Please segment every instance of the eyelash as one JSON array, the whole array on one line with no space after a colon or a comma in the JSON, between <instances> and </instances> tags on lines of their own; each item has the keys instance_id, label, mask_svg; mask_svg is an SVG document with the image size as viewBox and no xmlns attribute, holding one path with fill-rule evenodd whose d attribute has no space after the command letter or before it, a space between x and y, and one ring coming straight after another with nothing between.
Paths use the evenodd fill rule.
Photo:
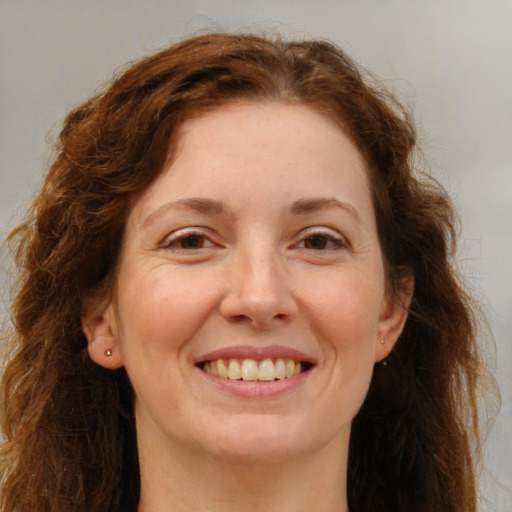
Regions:
<instances>
[{"instance_id":1,"label":"eyelash","mask_svg":"<svg viewBox=\"0 0 512 512\"><path fill-rule=\"evenodd\" d=\"M332 231L313 227L302 233L299 242L295 246L295 247L303 245L300 248L317 252L329 251L342 249L350 247L349 245L344 237L338 235L334 235ZM305 245L308 241L312 241L314 239L319 239L325 242L327 245L331 244L331 247L322 247L318 248L306 247Z\"/></svg>"},{"instance_id":2,"label":"eyelash","mask_svg":"<svg viewBox=\"0 0 512 512\"><path fill-rule=\"evenodd\" d=\"M204 245L204 242L208 242L208 247L212 247L216 245L211 240L204 232L191 228L193 229L179 230L164 239L158 248L164 249L168 249L187 252L190 251L203 249L205 247L183 247L178 245L189 239L199 239Z\"/></svg>"},{"instance_id":3,"label":"eyelash","mask_svg":"<svg viewBox=\"0 0 512 512\"><path fill-rule=\"evenodd\" d=\"M292 246L292 248L297 248L315 252L323 252L339 250L350 247L344 237L334 235L330 230L328 231L320 228L312 227L301 233L299 241ZM164 239L158 248L172 250L180 252L190 252L217 246L204 232L194 228L189 229L179 230ZM199 247L195 246L185 247L181 245L188 240L192 242L194 240L199 243ZM314 247L307 247L306 244L315 241L320 241L320 246ZM204 246L205 241L208 245Z\"/></svg>"}]
</instances>

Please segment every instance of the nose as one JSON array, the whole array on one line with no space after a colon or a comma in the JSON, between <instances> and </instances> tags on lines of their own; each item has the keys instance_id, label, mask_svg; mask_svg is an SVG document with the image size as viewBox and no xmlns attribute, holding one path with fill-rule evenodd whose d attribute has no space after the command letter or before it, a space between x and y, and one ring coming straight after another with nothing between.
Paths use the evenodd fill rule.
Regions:
<instances>
[{"instance_id":1,"label":"nose","mask_svg":"<svg viewBox=\"0 0 512 512\"><path fill-rule=\"evenodd\" d=\"M288 323L297 313L297 303L290 286L291 278L284 262L270 250L266 251L260 250L258 254L239 253L233 259L230 266L226 288L226 292L220 304L220 311L222 316L231 322L245 323L259 329L269 329L276 326Z\"/></svg>"}]
</instances>

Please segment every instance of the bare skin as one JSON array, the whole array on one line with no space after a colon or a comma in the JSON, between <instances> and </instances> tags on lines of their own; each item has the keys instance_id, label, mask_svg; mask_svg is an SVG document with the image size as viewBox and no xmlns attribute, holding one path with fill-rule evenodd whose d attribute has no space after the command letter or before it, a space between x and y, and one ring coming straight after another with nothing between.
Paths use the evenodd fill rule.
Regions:
<instances>
[{"instance_id":1,"label":"bare skin","mask_svg":"<svg viewBox=\"0 0 512 512\"><path fill-rule=\"evenodd\" d=\"M365 164L355 145L334 123L306 106L272 102L232 104L183 124L174 158L134 205L127 222L114 300L91 308L83 321L91 358L108 369L125 367L134 389L141 477L140 512L212 511L347 512L346 472L351 423L366 396L375 362L385 358L404 326L406 296L396 303L387 296L384 269ZM250 380L211 373L211 367L219 368L220 360L239 367L248 362L261 370L264 360L275 370L275 378ZM288 359L299 368L295 375L277 377L278 359Z\"/></svg>"},{"instance_id":2,"label":"bare skin","mask_svg":"<svg viewBox=\"0 0 512 512\"><path fill-rule=\"evenodd\" d=\"M175 457L179 464L160 468L150 462L155 459L151 453L140 454L141 462L146 469L143 473L142 494L138 512L184 512L193 511L226 512L236 510L247 512L312 512L347 512L345 481L346 453L340 455L337 467L331 467L331 456L329 452L337 448L328 446L325 453L319 453L314 457L291 459L280 464L236 463L210 458L200 454L193 458L188 455L183 457Z\"/></svg>"}]
</instances>

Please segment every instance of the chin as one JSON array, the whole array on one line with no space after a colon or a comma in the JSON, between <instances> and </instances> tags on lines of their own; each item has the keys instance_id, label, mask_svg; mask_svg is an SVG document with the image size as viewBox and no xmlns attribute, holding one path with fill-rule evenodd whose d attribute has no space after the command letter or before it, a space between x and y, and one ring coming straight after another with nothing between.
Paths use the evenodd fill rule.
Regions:
<instances>
[{"instance_id":1,"label":"chin","mask_svg":"<svg viewBox=\"0 0 512 512\"><path fill-rule=\"evenodd\" d=\"M323 447L329 445L337 435L330 432L315 431L305 426L278 418L265 416L255 418L250 415L240 415L223 423L222 434L215 436L204 445L203 449L210 452L214 457L233 463L241 464L246 463L267 465L291 462L309 454L321 451Z\"/></svg>"}]
</instances>

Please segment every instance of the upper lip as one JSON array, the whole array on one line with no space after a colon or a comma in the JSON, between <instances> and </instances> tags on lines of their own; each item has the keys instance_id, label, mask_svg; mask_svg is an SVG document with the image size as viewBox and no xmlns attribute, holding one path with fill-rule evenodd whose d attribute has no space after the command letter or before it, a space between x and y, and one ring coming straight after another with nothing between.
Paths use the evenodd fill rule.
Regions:
<instances>
[{"instance_id":1,"label":"upper lip","mask_svg":"<svg viewBox=\"0 0 512 512\"><path fill-rule=\"evenodd\" d=\"M307 362L313 364L316 362L313 357L299 350L290 347L279 345L273 345L262 347L258 347L247 345L237 345L239 346L226 347L209 352L196 358L195 364L207 361L211 361L219 359L250 359L261 360L269 358L273 359L275 358L292 359L295 361Z\"/></svg>"}]
</instances>

